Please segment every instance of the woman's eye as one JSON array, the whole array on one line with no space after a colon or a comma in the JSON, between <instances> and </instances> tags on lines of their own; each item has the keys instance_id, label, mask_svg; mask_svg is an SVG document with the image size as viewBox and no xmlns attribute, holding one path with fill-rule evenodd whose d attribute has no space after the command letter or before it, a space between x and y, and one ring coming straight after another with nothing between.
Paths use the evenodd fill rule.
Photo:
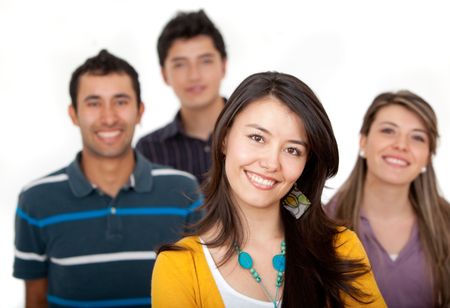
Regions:
<instances>
[{"instance_id":1,"label":"woman's eye","mask_svg":"<svg viewBox=\"0 0 450 308\"><path fill-rule=\"evenodd\" d=\"M415 135L411 137L414 138L412 139L420 142L424 142L422 143L426 142L426 138L423 136L419 135Z\"/></svg>"},{"instance_id":2,"label":"woman's eye","mask_svg":"<svg viewBox=\"0 0 450 308\"><path fill-rule=\"evenodd\" d=\"M394 133L394 130L391 128L385 128L381 129L381 132L386 134L390 134Z\"/></svg>"},{"instance_id":3,"label":"woman's eye","mask_svg":"<svg viewBox=\"0 0 450 308\"><path fill-rule=\"evenodd\" d=\"M292 155L296 156L300 156L301 152L296 148L294 147L290 147L286 149L286 152Z\"/></svg>"},{"instance_id":4,"label":"woman's eye","mask_svg":"<svg viewBox=\"0 0 450 308\"><path fill-rule=\"evenodd\" d=\"M249 136L249 138L256 142L261 143L265 140L264 139L262 136L255 134L253 134Z\"/></svg>"},{"instance_id":5,"label":"woman's eye","mask_svg":"<svg viewBox=\"0 0 450 308\"><path fill-rule=\"evenodd\" d=\"M209 64L213 63L212 59L206 58L208 59L204 59L200 62L203 64Z\"/></svg>"}]
</instances>

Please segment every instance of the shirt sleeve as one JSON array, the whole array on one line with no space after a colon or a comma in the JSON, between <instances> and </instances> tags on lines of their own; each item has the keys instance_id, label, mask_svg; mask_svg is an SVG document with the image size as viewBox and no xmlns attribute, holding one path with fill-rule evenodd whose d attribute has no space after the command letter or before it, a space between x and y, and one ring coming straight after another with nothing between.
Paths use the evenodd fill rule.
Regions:
<instances>
[{"instance_id":1,"label":"shirt sleeve","mask_svg":"<svg viewBox=\"0 0 450 308\"><path fill-rule=\"evenodd\" d=\"M39 220L34 217L30 214L29 205L26 196L22 195L19 198L19 204L16 211L15 224L15 254L13 270L13 276L20 279L36 279L48 277L47 276L48 261L46 253L46 244L44 240L43 231L39 224Z\"/></svg>"},{"instance_id":2,"label":"shirt sleeve","mask_svg":"<svg viewBox=\"0 0 450 308\"><path fill-rule=\"evenodd\" d=\"M352 231L347 229L342 231L338 237L337 244L337 251L340 256L346 259L357 260L362 260L362 263L370 267L370 264L367 256L362 244L355 233ZM366 298L372 302L363 305L365 307L380 308L387 307L377 285L372 271L369 272L357 278L353 283L353 285L369 296ZM342 295L345 307L360 307L362 304L347 294Z\"/></svg>"},{"instance_id":3,"label":"shirt sleeve","mask_svg":"<svg viewBox=\"0 0 450 308\"><path fill-rule=\"evenodd\" d=\"M152 307L158 308L163 307L183 308L192 307L199 307L196 298L197 291L194 288L199 285L195 281L196 275L194 261L190 251L165 251L158 255L153 271L151 292L152 294Z\"/></svg>"},{"instance_id":4,"label":"shirt sleeve","mask_svg":"<svg viewBox=\"0 0 450 308\"><path fill-rule=\"evenodd\" d=\"M135 147L135 149L145 157L148 157L148 154L146 153L145 146L145 137L139 139Z\"/></svg>"}]
</instances>

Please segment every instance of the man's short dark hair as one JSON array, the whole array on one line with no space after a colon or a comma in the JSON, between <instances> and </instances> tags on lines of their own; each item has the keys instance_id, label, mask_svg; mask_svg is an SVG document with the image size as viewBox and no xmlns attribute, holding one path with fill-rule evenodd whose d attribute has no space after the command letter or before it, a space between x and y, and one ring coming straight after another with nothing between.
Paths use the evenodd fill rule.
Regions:
<instances>
[{"instance_id":1,"label":"man's short dark hair","mask_svg":"<svg viewBox=\"0 0 450 308\"><path fill-rule=\"evenodd\" d=\"M106 49L102 49L96 56L89 58L79 67L73 72L70 82L69 89L72 105L76 111L77 109L77 99L80 77L85 74L101 76L109 75L113 73L126 74L131 78L133 88L136 95L138 106L140 105L141 101L140 85L137 72L129 63L122 59L117 57L110 53Z\"/></svg>"},{"instance_id":2,"label":"man's short dark hair","mask_svg":"<svg viewBox=\"0 0 450 308\"><path fill-rule=\"evenodd\" d=\"M174 18L169 21L163 29L158 39L157 48L160 66L163 67L170 48L175 40L180 39L189 39L199 35L205 35L211 38L215 47L219 52L223 60L227 57L225 44L221 34L203 10L199 10L198 12L179 12Z\"/></svg>"}]
</instances>

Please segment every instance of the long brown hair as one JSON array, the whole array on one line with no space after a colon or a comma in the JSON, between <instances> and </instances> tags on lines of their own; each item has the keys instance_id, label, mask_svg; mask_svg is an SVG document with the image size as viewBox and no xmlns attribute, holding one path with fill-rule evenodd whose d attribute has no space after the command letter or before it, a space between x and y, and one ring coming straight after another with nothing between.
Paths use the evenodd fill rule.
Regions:
<instances>
[{"instance_id":1,"label":"long brown hair","mask_svg":"<svg viewBox=\"0 0 450 308\"><path fill-rule=\"evenodd\" d=\"M301 218L297 220L284 208L280 206L287 248L286 257L285 285L282 300L285 307L343 307L341 296L343 291L362 303L367 299L365 294L351 283L357 278L370 270L358 260L343 260L336 254L335 241L339 231L336 225L326 217L321 205L321 196L326 179L335 175L338 169L338 148L329 119L321 103L310 88L294 76L275 72L252 74L241 83L230 97L216 123L212 141L212 166L204 186L205 201L203 207L206 212L205 216L196 226L196 234L202 234L219 225L219 230L213 239L206 243L209 247L226 246L228 249L222 264L226 262L235 252L233 243L242 246L244 238L242 224L237 209L230 195L230 186L225 173L223 147L223 142L237 115L254 101L270 96L275 98L287 106L302 119L307 135L309 147L309 156L303 172L295 183L311 201L311 206ZM162 250L168 250L167 246Z\"/></svg>"},{"instance_id":2,"label":"long brown hair","mask_svg":"<svg viewBox=\"0 0 450 308\"><path fill-rule=\"evenodd\" d=\"M450 307L450 289L447 284L450 279L450 204L438 193L438 187L431 156L425 172L418 175L410 185L409 198L417 218L421 240L432 272L434 288L434 303L440 307ZM359 133L364 136L368 135L372 124L379 110L393 104L402 106L417 115L425 125L430 142L429 147L430 155L435 155L438 137L437 118L431 106L423 99L417 95L408 91L400 91L395 93L387 92L377 96L367 110ZM336 194L336 218L350 223L353 229L358 230L358 224L365 180L367 172L367 165L363 158L359 157L349 177Z\"/></svg>"}]
</instances>

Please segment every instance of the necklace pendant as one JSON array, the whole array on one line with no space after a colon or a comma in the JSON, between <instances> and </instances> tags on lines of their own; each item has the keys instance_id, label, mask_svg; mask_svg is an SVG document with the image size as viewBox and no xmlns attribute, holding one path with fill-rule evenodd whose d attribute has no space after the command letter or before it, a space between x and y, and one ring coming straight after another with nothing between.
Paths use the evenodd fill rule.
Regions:
<instances>
[{"instance_id":1,"label":"necklace pendant","mask_svg":"<svg viewBox=\"0 0 450 308\"><path fill-rule=\"evenodd\" d=\"M272 260L272 264L274 269L278 272L275 284L276 288L275 296L273 298L272 296L264 284L261 277L257 271L253 267L253 260L249 253L241 250L238 245L235 245L236 251L238 255L238 263L242 268L247 269L255 280L261 287L269 300L274 304L274 308L278 306L278 301L277 303L279 289L280 289L283 283L283 277L285 269L286 263L286 259L285 255L286 251L286 244L284 240L281 243L281 249L280 254L275 255Z\"/></svg>"},{"instance_id":2,"label":"necklace pendant","mask_svg":"<svg viewBox=\"0 0 450 308\"><path fill-rule=\"evenodd\" d=\"M245 269L251 269L253 265L253 261L251 257L247 252L241 251L240 250L238 257L238 259L239 265Z\"/></svg>"},{"instance_id":3,"label":"necklace pendant","mask_svg":"<svg viewBox=\"0 0 450 308\"><path fill-rule=\"evenodd\" d=\"M276 270L279 272L284 272L285 270L285 255L281 254L277 254L279 255L275 255L272 260L272 264L275 270Z\"/></svg>"}]
</instances>

